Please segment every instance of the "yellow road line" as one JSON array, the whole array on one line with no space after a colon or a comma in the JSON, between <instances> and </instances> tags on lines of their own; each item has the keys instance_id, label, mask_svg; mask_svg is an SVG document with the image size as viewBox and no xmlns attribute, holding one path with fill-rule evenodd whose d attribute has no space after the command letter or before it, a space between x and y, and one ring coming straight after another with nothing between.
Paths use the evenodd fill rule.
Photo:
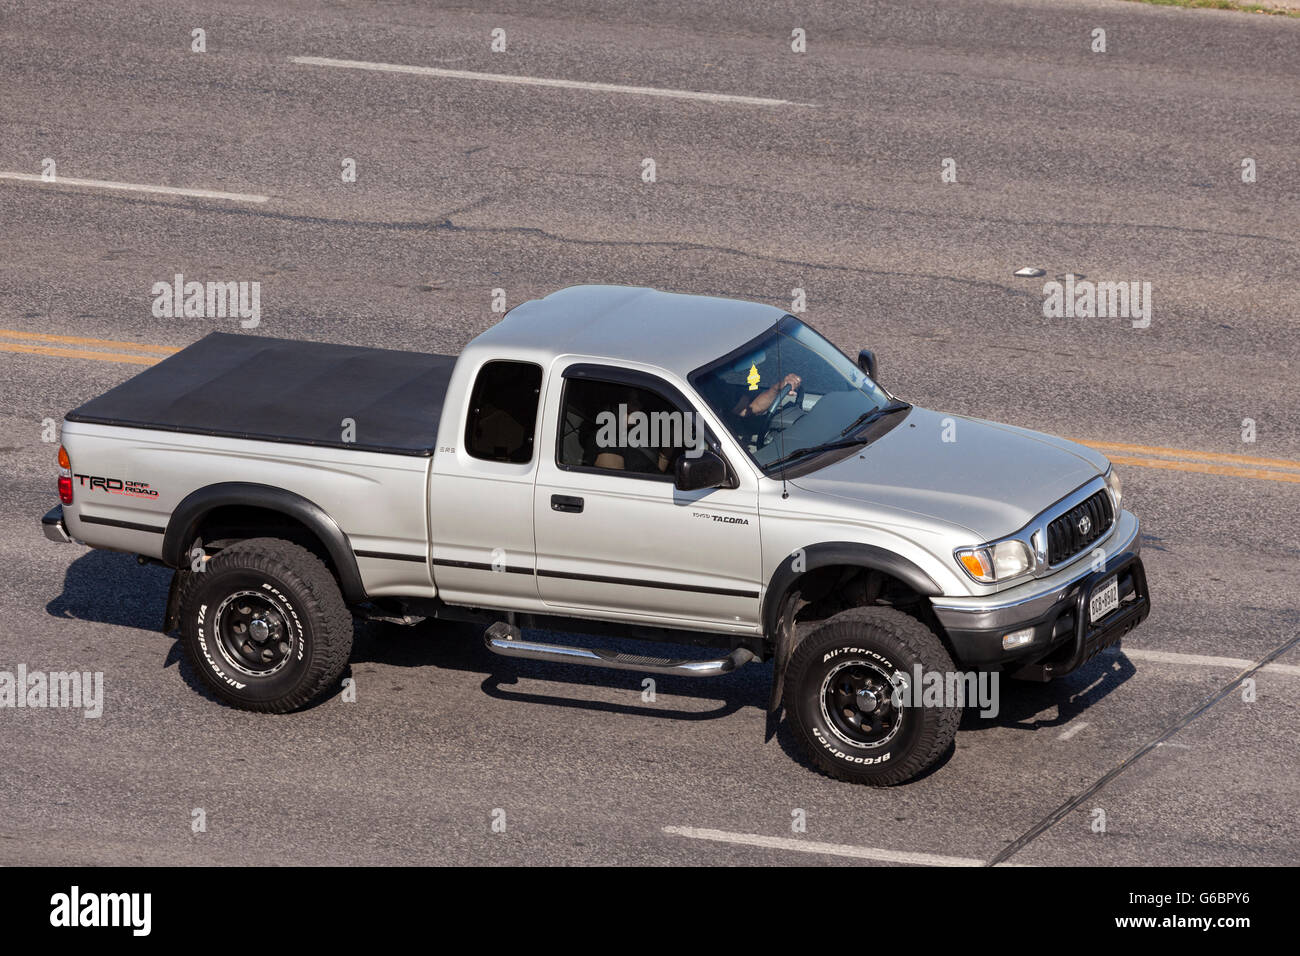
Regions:
<instances>
[{"instance_id":1,"label":"yellow road line","mask_svg":"<svg viewBox=\"0 0 1300 956\"><path fill-rule=\"evenodd\" d=\"M1300 483L1300 473L1245 468L1236 466L1159 459L1122 456L1109 456L1112 463L1185 472L1238 477L1296 483Z\"/></svg>"},{"instance_id":2,"label":"yellow road line","mask_svg":"<svg viewBox=\"0 0 1300 956\"><path fill-rule=\"evenodd\" d=\"M27 353L51 356L89 359L93 360L148 365L155 364L162 359L145 355L107 352L100 352L78 349L60 348L4 342L0 342L0 351Z\"/></svg>"},{"instance_id":3,"label":"yellow road line","mask_svg":"<svg viewBox=\"0 0 1300 956\"><path fill-rule=\"evenodd\" d=\"M1240 463L1258 467L1300 470L1300 461L1264 458L1237 454L1208 452L1193 450L1110 442L1098 442L1073 439L1079 443L1104 452L1112 450L1122 453L1131 452L1146 456L1154 456L1172 458L1185 458L1193 460Z\"/></svg>"},{"instance_id":4,"label":"yellow road line","mask_svg":"<svg viewBox=\"0 0 1300 956\"><path fill-rule=\"evenodd\" d=\"M171 354L177 352L179 348L158 345L135 343L101 339L28 332L16 330L0 329L0 338L30 339L38 341L85 345L99 345L130 349L136 351L165 354Z\"/></svg>"}]
</instances>

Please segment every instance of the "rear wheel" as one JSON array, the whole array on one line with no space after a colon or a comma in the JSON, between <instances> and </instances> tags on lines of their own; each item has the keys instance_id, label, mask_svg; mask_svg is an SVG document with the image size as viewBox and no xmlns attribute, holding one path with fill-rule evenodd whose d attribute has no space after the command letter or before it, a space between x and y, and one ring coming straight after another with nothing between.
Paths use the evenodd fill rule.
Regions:
<instances>
[{"instance_id":1,"label":"rear wheel","mask_svg":"<svg viewBox=\"0 0 1300 956\"><path fill-rule=\"evenodd\" d=\"M352 620L333 576L317 556L297 544L274 538L256 538L227 547L206 563L202 572L189 572L180 600L182 639L193 668L220 699L243 709L280 713L291 711L307 704L336 683L347 662L352 642Z\"/></svg>"},{"instance_id":2,"label":"rear wheel","mask_svg":"<svg viewBox=\"0 0 1300 956\"><path fill-rule=\"evenodd\" d=\"M819 769L838 779L880 787L909 781L935 763L953 742L961 715L961 706L915 706L896 690L915 681L915 672L948 674L953 671L953 661L936 635L918 620L890 607L852 608L830 618L798 644L787 667L783 695L793 729L808 756Z\"/></svg>"}]
</instances>

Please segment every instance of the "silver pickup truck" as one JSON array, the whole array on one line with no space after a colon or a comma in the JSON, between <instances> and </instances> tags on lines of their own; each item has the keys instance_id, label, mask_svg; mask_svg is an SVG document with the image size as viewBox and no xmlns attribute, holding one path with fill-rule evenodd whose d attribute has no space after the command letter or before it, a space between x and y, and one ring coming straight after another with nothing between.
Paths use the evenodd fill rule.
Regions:
<instances>
[{"instance_id":1,"label":"silver pickup truck","mask_svg":"<svg viewBox=\"0 0 1300 956\"><path fill-rule=\"evenodd\" d=\"M952 745L964 702L919 691L934 678L951 690L976 672L1045 680L1068 673L1137 626L1150 610L1136 518L1121 507L1121 483L1105 457L1081 445L1024 429L933 412L898 400L876 381L873 352L849 359L803 321L774 306L622 287L583 285L520 305L454 357L224 334L208 336L65 416L60 452L59 505L42 518L47 537L130 553L175 569L163 629L178 630L193 666L220 699L249 710L287 713L332 690L350 657L354 615L410 623L429 618L479 622L488 648L500 655L683 676L721 675L753 661L774 661L769 726L783 710L814 766L840 779L882 786L907 781L938 761ZM717 648L713 658L640 656L608 648L608 637Z\"/></svg>"}]
</instances>

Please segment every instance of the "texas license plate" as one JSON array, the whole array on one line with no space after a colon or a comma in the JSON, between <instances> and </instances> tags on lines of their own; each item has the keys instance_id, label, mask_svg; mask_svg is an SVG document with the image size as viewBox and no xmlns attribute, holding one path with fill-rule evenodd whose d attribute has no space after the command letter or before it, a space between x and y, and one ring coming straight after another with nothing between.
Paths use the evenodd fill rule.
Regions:
<instances>
[{"instance_id":1,"label":"texas license plate","mask_svg":"<svg viewBox=\"0 0 1300 956\"><path fill-rule=\"evenodd\" d=\"M1117 576L1106 581L1093 591L1090 600L1090 618L1093 623L1098 621L1117 608L1119 604L1118 581Z\"/></svg>"}]
</instances>

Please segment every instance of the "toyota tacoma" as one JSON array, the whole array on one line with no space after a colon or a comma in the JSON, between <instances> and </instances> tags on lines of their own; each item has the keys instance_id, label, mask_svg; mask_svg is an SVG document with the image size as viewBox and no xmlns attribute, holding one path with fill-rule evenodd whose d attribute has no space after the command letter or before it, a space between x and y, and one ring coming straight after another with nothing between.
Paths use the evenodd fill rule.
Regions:
<instances>
[{"instance_id":1,"label":"toyota tacoma","mask_svg":"<svg viewBox=\"0 0 1300 956\"><path fill-rule=\"evenodd\" d=\"M46 537L135 554L174 569L163 629L178 632L192 666L219 699L247 710L288 713L332 691L349 661L355 617L412 623L428 618L477 623L489 650L504 656L693 677L724 674L748 663L773 661L769 727L782 712L812 764L838 779L881 786L910 780L936 763L953 744L963 702L908 693L924 675L991 673L1046 681L1069 673L1140 624L1150 609L1136 517L1124 508L1120 480L1105 456L1079 444L1021 428L939 413L901 401L877 381L873 351L850 359L804 321L770 305L614 286L579 286L519 305L454 357L214 332L65 416L59 453L59 505L42 518ZM713 648L713 656L647 657L608 646L613 637Z\"/></svg>"}]
</instances>

